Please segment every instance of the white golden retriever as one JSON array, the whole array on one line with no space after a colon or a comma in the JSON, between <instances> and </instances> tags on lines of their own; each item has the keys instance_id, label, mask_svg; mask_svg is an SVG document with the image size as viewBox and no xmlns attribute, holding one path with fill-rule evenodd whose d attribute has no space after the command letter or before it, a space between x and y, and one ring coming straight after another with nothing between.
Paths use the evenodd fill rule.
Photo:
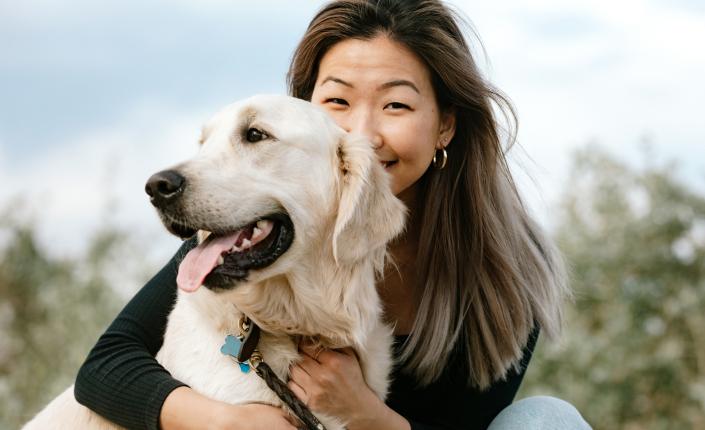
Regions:
<instances>
[{"instance_id":1,"label":"white golden retriever","mask_svg":"<svg viewBox=\"0 0 705 430\"><path fill-rule=\"evenodd\" d=\"M226 335L239 333L238 323L243 313L261 327L262 333L257 347L265 361L284 382L288 379L288 366L300 359L296 343L303 337L312 337L329 349L352 345L358 356L367 385L382 399L386 396L391 361L391 329L382 322L381 304L375 288L375 273L383 267L387 243L403 230L406 208L391 192L388 176L368 142L345 133L323 112L307 102L284 96L258 96L230 105L210 120L204 128L198 156L152 177L146 187L168 230L185 238L198 231L201 244L185 257L178 274L178 300L169 318L163 345L156 358L173 376L211 398L234 404L258 402L282 406L282 402L254 372L243 373L235 362L219 350ZM118 428L75 402L71 386L27 424L25 429L97 429ZM334 417L317 416L328 430L342 429L345 424Z\"/></svg>"}]
</instances>

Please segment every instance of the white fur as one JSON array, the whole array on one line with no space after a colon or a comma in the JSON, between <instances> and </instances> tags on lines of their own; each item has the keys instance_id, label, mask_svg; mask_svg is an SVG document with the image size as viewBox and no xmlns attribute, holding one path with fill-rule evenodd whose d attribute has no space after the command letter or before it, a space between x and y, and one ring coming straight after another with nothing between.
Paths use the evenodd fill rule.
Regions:
<instances>
[{"instance_id":1,"label":"white fur","mask_svg":"<svg viewBox=\"0 0 705 430\"><path fill-rule=\"evenodd\" d=\"M251 271L247 281L230 290L215 292L203 287L192 293L179 292L177 302L169 318L163 345L156 358L175 377L206 396L233 404L260 402L281 406L281 402L254 372L243 374L235 363L219 351L226 334L237 334L237 324L243 312L258 324L263 331L258 348L266 361L283 380L287 380L289 366L298 360L297 343L302 336L316 338L325 348L352 346L358 355L367 384L382 400L386 396L391 365L391 329L382 322L381 304L375 288L375 273L383 267L386 244L404 228L405 208L389 189L388 178L368 142L345 133L329 117L309 103L284 96L258 96L226 107L204 127L201 152L193 159L174 167L188 179L181 219L206 230L228 231L281 208L287 211L295 227L295 238L289 250L269 267ZM74 428L117 428L74 401L71 387L26 425L25 429ZM271 137L255 144L243 139L250 126L264 131ZM318 416L328 430L344 429L344 423L333 417Z\"/></svg>"}]
</instances>

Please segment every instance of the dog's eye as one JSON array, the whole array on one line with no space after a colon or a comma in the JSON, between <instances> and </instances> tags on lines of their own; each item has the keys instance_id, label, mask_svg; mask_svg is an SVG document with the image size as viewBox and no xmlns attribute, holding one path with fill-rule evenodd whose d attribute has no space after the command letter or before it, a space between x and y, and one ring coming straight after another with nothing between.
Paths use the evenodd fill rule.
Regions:
<instances>
[{"instance_id":1,"label":"dog's eye","mask_svg":"<svg viewBox=\"0 0 705 430\"><path fill-rule=\"evenodd\" d=\"M251 143L255 143L260 141L268 137L267 134L260 130L256 128L250 128L247 130L246 137L247 141Z\"/></svg>"}]
</instances>

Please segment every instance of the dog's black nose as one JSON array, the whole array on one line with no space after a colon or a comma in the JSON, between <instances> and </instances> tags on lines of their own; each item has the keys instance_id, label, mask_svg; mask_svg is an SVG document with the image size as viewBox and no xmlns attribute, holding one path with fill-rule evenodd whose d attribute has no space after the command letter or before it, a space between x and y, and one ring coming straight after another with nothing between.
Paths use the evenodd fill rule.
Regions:
<instances>
[{"instance_id":1,"label":"dog's black nose","mask_svg":"<svg viewBox=\"0 0 705 430\"><path fill-rule=\"evenodd\" d=\"M148 180L145 186L145 191L150 197L152 204L157 207L161 207L174 201L182 193L186 183L186 179L181 174L174 170L165 170L152 175Z\"/></svg>"}]
</instances>

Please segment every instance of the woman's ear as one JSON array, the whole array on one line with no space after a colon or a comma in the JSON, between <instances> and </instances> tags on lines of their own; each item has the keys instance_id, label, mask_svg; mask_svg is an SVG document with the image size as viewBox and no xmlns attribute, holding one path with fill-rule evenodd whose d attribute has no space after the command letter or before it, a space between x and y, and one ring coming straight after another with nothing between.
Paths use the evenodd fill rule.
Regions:
<instances>
[{"instance_id":1,"label":"woman's ear","mask_svg":"<svg viewBox=\"0 0 705 430\"><path fill-rule=\"evenodd\" d=\"M456 128L456 110L453 106L444 110L441 114L441 118L439 130L439 141L441 146L436 149L441 149L446 147L454 137Z\"/></svg>"},{"instance_id":2,"label":"woman's ear","mask_svg":"<svg viewBox=\"0 0 705 430\"><path fill-rule=\"evenodd\" d=\"M393 193L390 186L390 178L377 158L369 141L363 138L345 134L339 144L338 153L340 169L340 188L338 209L333 238L333 253L337 264L349 264L367 256L387 244L404 229L406 214L406 207Z\"/></svg>"}]
</instances>

